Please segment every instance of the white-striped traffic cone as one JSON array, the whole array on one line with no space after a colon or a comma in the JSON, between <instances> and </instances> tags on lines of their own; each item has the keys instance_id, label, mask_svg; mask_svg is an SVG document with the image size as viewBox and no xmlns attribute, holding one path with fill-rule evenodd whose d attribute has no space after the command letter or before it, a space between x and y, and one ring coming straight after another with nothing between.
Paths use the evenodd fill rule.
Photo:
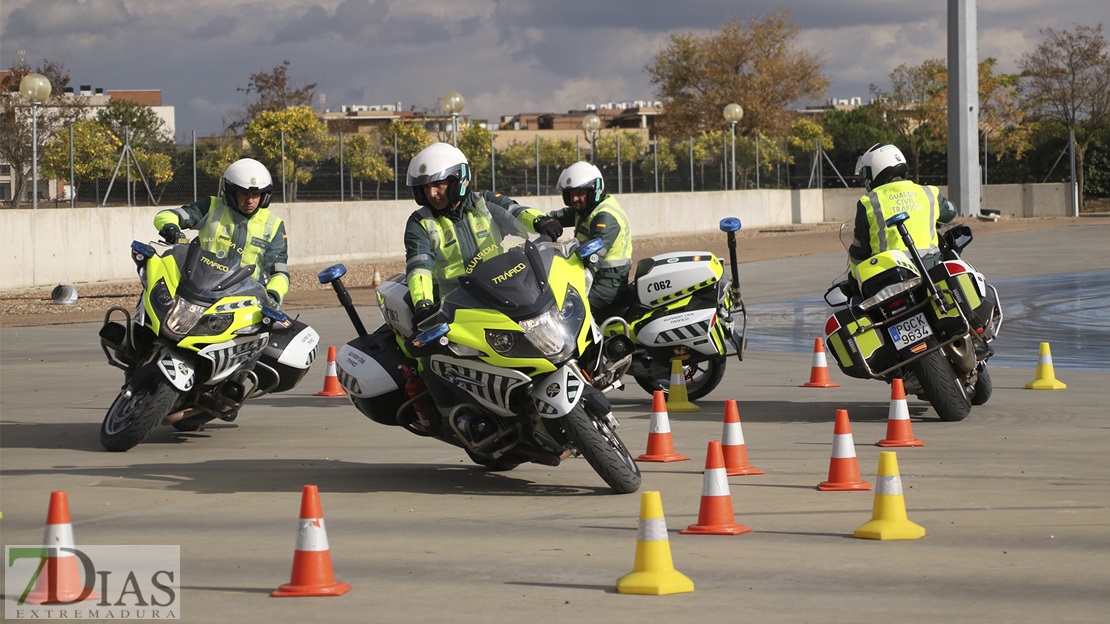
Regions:
<instances>
[{"instance_id":1,"label":"white-striped traffic cone","mask_svg":"<svg viewBox=\"0 0 1110 624\"><path fill-rule=\"evenodd\" d=\"M34 587L25 600L28 604L69 604L87 600L95 600L101 597L93 591L95 578L87 578L81 583L78 558L74 552L76 550L66 491L53 491L51 495L43 541L43 546L49 548L45 564Z\"/></svg>"},{"instance_id":2,"label":"white-striped traffic cone","mask_svg":"<svg viewBox=\"0 0 1110 624\"><path fill-rule=\"evenodd\" d=\"M731 399L726 401L726 406L723 424L723 434L721 443L725 467L727 476L760 475L766 473L749 464L745 441L739 414L737 402Z\"/></svg>"},{"instance_id":3,"label":"white-striped traffic cone","mask_svg":"<svg viewBox=\"0 0 1110 624\"><path fill-rule=\"evenodd\" d=\"M880 460L878 472L878 481L874 498L872 519L854 531L854 537L866 539L887 540L909 540L923 537L926 533L924 528L908 520L905 505L902 486L895 451L880 452Z\"/></svg>"},{"instance_id":4,"label":"white-striped traffic cone","mask_svg":"<svg viewBox=\"0 0 1110 624\"><path fill-rule=\"evenodd\" d=\"M276 597L331 596L340 596L352 588L350 584L335 581L317 485L305 485L303 490L298 532L290 582L282 585L270 595Z\"/></svg>"},{"instance_id":5,"label":"white-striped traffic cone","mask_svg":"<svg viewBox=\"0 0 1110 624\"><path fill-rule=\"evenodd\" d=\"M1039 356L1035 379L1025 385L1025 389L1048 390L1066 389L1066 384L1055 379L1054 367L1048 342L1041 342L1039 348Z\"/></svg>"},{"instance_id":6,"label":"white-striped traffic cone","mask_svg":"<svg viewBox=\"0 0 1110 624\"><path fill-rule=\"evenodd\" d=\"M871 490L870 484L861 480L847 409L837 409L834 429L834 440L828 480L819 484L816 488L823 491L838 491Z\"/></svg>"},{"instance_id":7,"label":"white-striped traffic cone","mask_svg":"<svg viewBox=\"0 0 1110 624\"><path fill-rule=\"evenodd\" d=\"M707 454L703 482L703 490L697 523L689 526L679 533L686 534L715 535L737 535L750 532L752 528L736 523L731 499L720 441L714 440L708 443Z\"/></svg>"}]
</instances>

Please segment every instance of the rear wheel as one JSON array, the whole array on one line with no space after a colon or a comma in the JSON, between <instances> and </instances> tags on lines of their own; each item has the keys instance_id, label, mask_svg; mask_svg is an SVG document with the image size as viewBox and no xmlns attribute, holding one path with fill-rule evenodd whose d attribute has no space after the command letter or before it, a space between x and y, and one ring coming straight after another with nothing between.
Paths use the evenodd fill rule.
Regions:
<instances>
[{"instance_id":1,"label":"rear wheel","mask_svg":"<svg viewBox=\"0 0 1110 624\"><path fill-rule=\"evenodd\" d=\"M952 366L941 351L935 351L909 365L922 389L922 397L931 404L942 420L949 421L961 421L970 413L971 404L962 382L956 375Z\"/></svg>"},{"instance_id":2,"label":"rear wheel","mask_svg":"<svg viewBox=\"0 0 1110 624\"><path fill-rule=\"evenodd\" d=\"M623 494L637 491L641 484L641 474L637 464L619 437L604 419L591 418L586 412L584 407L581 403L565 416L568 434L579 451L595 471L615 492Z\"/></svg>"},{"instance_id":3,"label":"rear wheel","mask_svg":"<svg viewBox=\"0 0 1110 624\"><path fill-rule=\"evenodd\" d=\"M144 440L153 430L170 412L177 398L177 390L164 379L156 378L152 382L139 387L126 389L120 393L109 409L103 422L100 432L100 441L106 450L117 452L129 450Z\"/></svg>"},{"instance_id":4,"label":"rear wheel","mask_svg":"<svg viewBox=\"0 0 1110 624\"><path fill-rule=\"evenodd\" d=\"M725 357L720 357L692 364L685 364L683 368L686 386L687 396L690 401L700 400L714 390L722 381L727 361ZM634 376L639 386L651 395L658 389L668 393L670 384L670 368L654 365Z\"/></svg>"}]
</instances>

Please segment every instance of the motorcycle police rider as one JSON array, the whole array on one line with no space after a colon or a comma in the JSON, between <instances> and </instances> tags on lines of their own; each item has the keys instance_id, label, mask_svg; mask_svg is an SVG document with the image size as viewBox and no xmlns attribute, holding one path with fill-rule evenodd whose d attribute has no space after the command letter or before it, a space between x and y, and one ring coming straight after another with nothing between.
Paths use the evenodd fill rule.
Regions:
<instances>
[{"instance_id":1,"label":"motorcycle police rider","mask_svg":"<svg viewBox=\"0 0 1110 624\"><path fill-rule=\"evenodd\" d=\"M157 212L153 223L166 243L173 244L186 240L181 229L197 228L202 248L228 260L246 265L257 265L252 278L264 285L269 296L279 305L289 290L289 279L287 237L283 221L269 210L273 185L270 173L262 163L249 157L236 161L226 168L220 180L220 196L204 198L192 204Z\"/></svg>"},{"instance_id":2,"label":"motorcycle police rider","mask_svg":"<svg viewBox=\"0 0 1110 624\"><path fill-rule=\"evenodd\" d=\"M628 288L627 278L632 264L632 238L627 216L613 196L605 193L603 180L600 170L589 162L577 162L565 169L556 183L561 191L565 207L550 214L564 226L574 226L575 237L581 242L594 238L601 238L604 247L598 252L601 260L594 265L595 272L588 299L592 310L600 310L620 299Z\"/></svg>"},{"instance_id":3,"label":"motorcycle police rider","mask_svg":"<svg viewBox=\"0 0 1110 624\"><path fill-rule=\"evenodd\" d=\"M876 144L858 158L855 172L863 181L867 193L857 201L854 231L854 240L849 249L850 262L853 266L883 251L907 248L896 228L886 228L886 220L897 213L906 212L911 216L904 223L927 268L934 266L940 261L936 224L949 222L958 215L955 207L941 194L936 186L922 186L904 178L908 171L908 163L900 150L892 145Z\"/></svg>"},{"instance_id":4,"label":"motorcycle police rider","mask_svg":"<svg viewBox=\"0 0 1110 624\"><path fill-rule=\"evenodd\" d=\"M405 227L406 279L414 308L414 325L419 326L438 312L438 298L445 294L435 292L436 284L463 275L479 259L501 253L501 242L505 234L523 235L525 228L555 240L561 236L563 228L556 220L538 210L522 206L509 197L490 191L470 192L471 169L463 152L450 144L438 142L426 147L413 158L407 170L407 183L419 208L410 215Z\"/></svg>"}]
</instances>

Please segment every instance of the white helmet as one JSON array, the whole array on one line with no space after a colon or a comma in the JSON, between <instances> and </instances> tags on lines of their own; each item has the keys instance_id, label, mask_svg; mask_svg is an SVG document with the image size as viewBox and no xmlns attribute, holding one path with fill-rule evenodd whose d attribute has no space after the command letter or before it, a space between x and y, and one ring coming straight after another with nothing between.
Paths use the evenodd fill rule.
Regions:
<instances>
[{"instance_id":1,"label":"white helmet","mask_svg":"<svg viewBox=\"0 0 1110 624\"><path fill-rule=\"evenodd\" d=\"M449 144L438 142L426 147L410 161L407 172L407 185L411 188L415 201L422 206L429 206L424 190L423 185L444 180L449 180L448 190L449 206L453 205L467 194L471 178L469 163L462 151Z\"/></svg>"},{"instance_id":2,"label":"white helmet","mask_svg":"<svg viewBox=\"0 0 1110 624\"><path fill-rule=\"evenodd\" d=\"M604 196L604 183L600 169L588 162L581 161L573 164L567 168L561 173L556 186L562 191L563 200L567 206L571 206L571 189L588 189L594 191L587 198L587 209L591 210L598 205Z\"/></svg>"},{"instance_id":3,"label":"white helmet","mask_svg":"<svg viewBox=\"0 0 1110 624\"><path fill-rule=\"evenodd\" d=\"M902 152L895 145L883 144L875 144L858 158L855 170L856 175L863 179L865 186L868 190L886 183L896 176L904 177L908 171L908 164Z\"/></svg>"},{"instance_id":4,"label":"white helmet","mask_svg":"<svg viewBox=\"0 0 1110 624\"><path fill-rule=\"evenodd\" d=\"M266 208L270 203L273 185L271 175L265 166L257 160L244 158L234 162L226 168L221 179L221 192L226 201L231 199L233 192L258 192L262 194L259 204L259 208ZM232 207L238 210L237 199Z\"/></svg>"}]
</instances>

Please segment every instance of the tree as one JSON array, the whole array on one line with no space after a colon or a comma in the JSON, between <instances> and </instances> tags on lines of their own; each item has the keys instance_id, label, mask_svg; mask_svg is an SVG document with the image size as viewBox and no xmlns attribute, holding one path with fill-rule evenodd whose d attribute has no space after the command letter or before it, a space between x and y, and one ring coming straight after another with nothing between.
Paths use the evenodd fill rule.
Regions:
<instances>
[{"instance_id":1,"label":"tree","mask_svg":"<svg viewBox=\"0 0 1110 624\"><path fill-rule=\"evenodd\" d=\"M198 162L198 168L205 173L213 178L220 179L227 167L240 158L244 157L242 141L229 136L217 140L214 144L205 148Z\"/></svg>"},{"instance_id":2,"label":"tree","mask_svg":"<svg viewBox=\"0 0 1110 624\"><path fill-rule=\"evenodd\" d=\"M350 175L360 180L360 191L358 195L362 196L361 187L362 180L368 179L376 183L377 191L376 195L380 195L380 186L382 182L388 182L394 180L394 170L381 151L381 137L376 134L355 134L344 135L343 150L343 158Z\"/></svg>"},{"instance_id":3,"label":"tree","mask_svg":"<svg viewBox=\"0 0 1110 624\"><path fill-rule=\"evenodd\" d=\"M45 104L39 107L36 124L38 141L37 150L41 154L45 145L54 136L58 129L81 118L88 105L85 98L65 96L64 91L70 80L68 72L61 63L45 60L34 70L21 55L11 66L8 74L0 83L0 161L10 165L13 184L12 206L18 208L21 202L26 182L32 175L32 159L34 152L32 145L32 113L30 105L19 95L19 84L28 73L39 73L46 77L52 86L51 95Z\"/></svg>"},{"instance_id":4,"label":"tree","mask_svg":"<svg viewBox=\"0 0 1110 624\"><path fill-rule=\"evenodd\" d=\"M561 171L577 161L577 145L574 139L540 139L540 163L543 168L544 182L543 186L554 188ZM554 180L551 179L554 172Z\"/></svg>"},{"instance_id":5,"label":"tree","mask_svg":"<svg viewBox=\"0 0 1110 624\"><path fill-rule=\"evenodd\" d=\"M529 173L535 166L535 143L514 141L509 146L498 151L496 159L496 165L499 173L498 179L509 180L509 184L504 184L513 194L518 191L525 192L529 189ZM518 187L512 181L521 170L523 174L522 184Z\"/></svg>"},{"instance_id":6,"label":"tree","mask_svg":"<svg viewBox=\"0 0 1110 624\"><path fill-rule=\"evenodd\" d=\"M399 167L410 160L425 147L431 143L431 135L423 126L411 120L403 120L394 119L390 125L390 134L388 138L387 151L393 153ZM396 142L396 153L393 152L394 138Z\"/></svg>"},{"instance_id":7,"label":"tree","mask_svg":"<svg viewBox=\"0 0 1110 624\"><path fill-rule=\"evenodd\" d=\"M318 83L296 84L287 76L291 61L285 60L270 71L251 74L248 85L236 89L250 97L243 110L233 112L233 120L227 128L236 133L243 129L262 112L275 112L296 106L311 106Z\"/></svg>"},{"instance_id":8,"label":"tree","mask_svg":"<svg viewBox=\"0 0 1110 624\"><path fill-rule=\"evenodd\" d=\"M658 175L661 192L666 190L666 174L677 171L678 161L673 141L665 137L656 136L652 150L641 163L641 172L648 177Z\"/></svg>"},{"instance_id":9,"label":"tree","mask_svg":"<svg viewBox=\"0 0 1110 624\"><path fill-rule=\"evenodd\" d=\"M602 162L618 162L618 138L619 140L619 160L618 167L620 175L627 170L629 183L628 192L634 192L633 177L633 165L644 156L644 137L639 133L627 130L622 130L618 132L607 133L598 137L596 142L597 148L597 161Z\"/></svg>"},{"instance_id":10,"label":"tree","mask_svg":"<svg viewBox=\"0 0 1110 624\"><path fill-rule=\"evenodd\" d=\"M296 201L296 187L311 180L314 166L324 154L330 152L332 144L336 138L328 133L326 126L315 114L310 106L300 105L277 111L263 111L245 127L244 136L263 161L284 167L286 183L290 185L291 200ZM281 184L281 168L274 174L275 184Z\"/></svg>"},{"instance_id":11,"label":"tree","mask_svg":"<svg viewBox=\"0 0 1110 624\"><path fill-rule=\"evenodd\" d=\"M89 181L110 175L118 159L118 152L123 143L96 120L80 120L72 125L72 146L73 176L77 187L83 181ZM70 126L55 128L53 139L45 147L40 156L40 170L46 177L69 180L70 175L71 146L70 135ZM77 188L70 191L76 193Z\"/></svg>"},{"instance_id":12,"label":"tree","mask_svg":"<svg viewBox=\"0 0 1110 624\"><path fill-rule=\"evenodd\" d=\"M672 138L684 138L726 126L721 111L731 102L739 103L746 111L736 130L744 134L757 130L769 136L785 136L795 114L790 109L790 104L807 99L822 99L830 82L821 74L822 66L817 58L797 48L795 41L801 28L790 19L788 11L779 11L761 19L752 18L747 25L732 19L717 33L702 38L689 34L672 35L670 45L657 54L653 63L645 68L666 111L658 121L656 132Z\"/></svg>"},{"instance_id":13,"label":"tree","mask_svg":"<svg viewBox=\"0 0 1110 624\"><path fill-rule=\"evenodd\" d=\"M871 84L870 91L877 98L874 106L885 122L900 138L910 155L911 177L916 181L920 179L921 156L924 151L932 151L943 147L947 136L947 67L942 59L928 59L919 66L900 65L890 75L892 88L888 91Z\"/></svg>"},{"instance_id":14,"label":"tree","mask_svg":"<svg viewBox=\"0 0 1110 624\"><path fill-rule=\"evenodd\" d=\"M142 148L148 150L162 150L172 147L173 139L167 131L165 122L151 107L131 101L112 98L107 105L97 110L96 118L99 123L116 136L126 140L126 135L130 133L130 145L134 148Z\"/></svg>"},{"instance_id":15,"label":"tree","mask_svg":"<svg viewBox=\"0 0 1110 624\"><path fill-rule=\"evenodd\" d=\"M1045 38L1033 53L1024 55L1019 64L1023 79L1022 92L1025 105L1030 112L1059 123L1075 135L1075 141L1080 207L1084 196L1083 164L1093 137L1110 123L1110 55L1101 23L1094 27L1078 25L1073 31L1057 31L1049 26L1039 31Z\"/></svg>"},{"instance_id":16,"label":"tree","mask_svg":"<svg viewBox=\"0 0 1110 624\"><path fill-rule=\"evenodd\" d=\"M980 106L979 129L987 141L987 150L995 152L997 161L1010 152L1018 159L1032 146L1032 135L1036 128L1036 123L1027 122L1024 108L1020 104L1020 74L994 74L994 68L997 63L996 58L990 57L979 63L978 70L979 98Z\"/></svg>"},{"instance_id":17,"label":"tree","mask_svg":"<svg viewBox=\"0 0 1110 624\"><path fill-rule=\"evenodd\" d=\"M457 140L459 149L465 154L473 172L472 179L472 188L476 188L478 178L483 174L488 176L490 162L491 142L491 133L478 122L472 122L460 132Z\"/></svg>"}]
</instances>

